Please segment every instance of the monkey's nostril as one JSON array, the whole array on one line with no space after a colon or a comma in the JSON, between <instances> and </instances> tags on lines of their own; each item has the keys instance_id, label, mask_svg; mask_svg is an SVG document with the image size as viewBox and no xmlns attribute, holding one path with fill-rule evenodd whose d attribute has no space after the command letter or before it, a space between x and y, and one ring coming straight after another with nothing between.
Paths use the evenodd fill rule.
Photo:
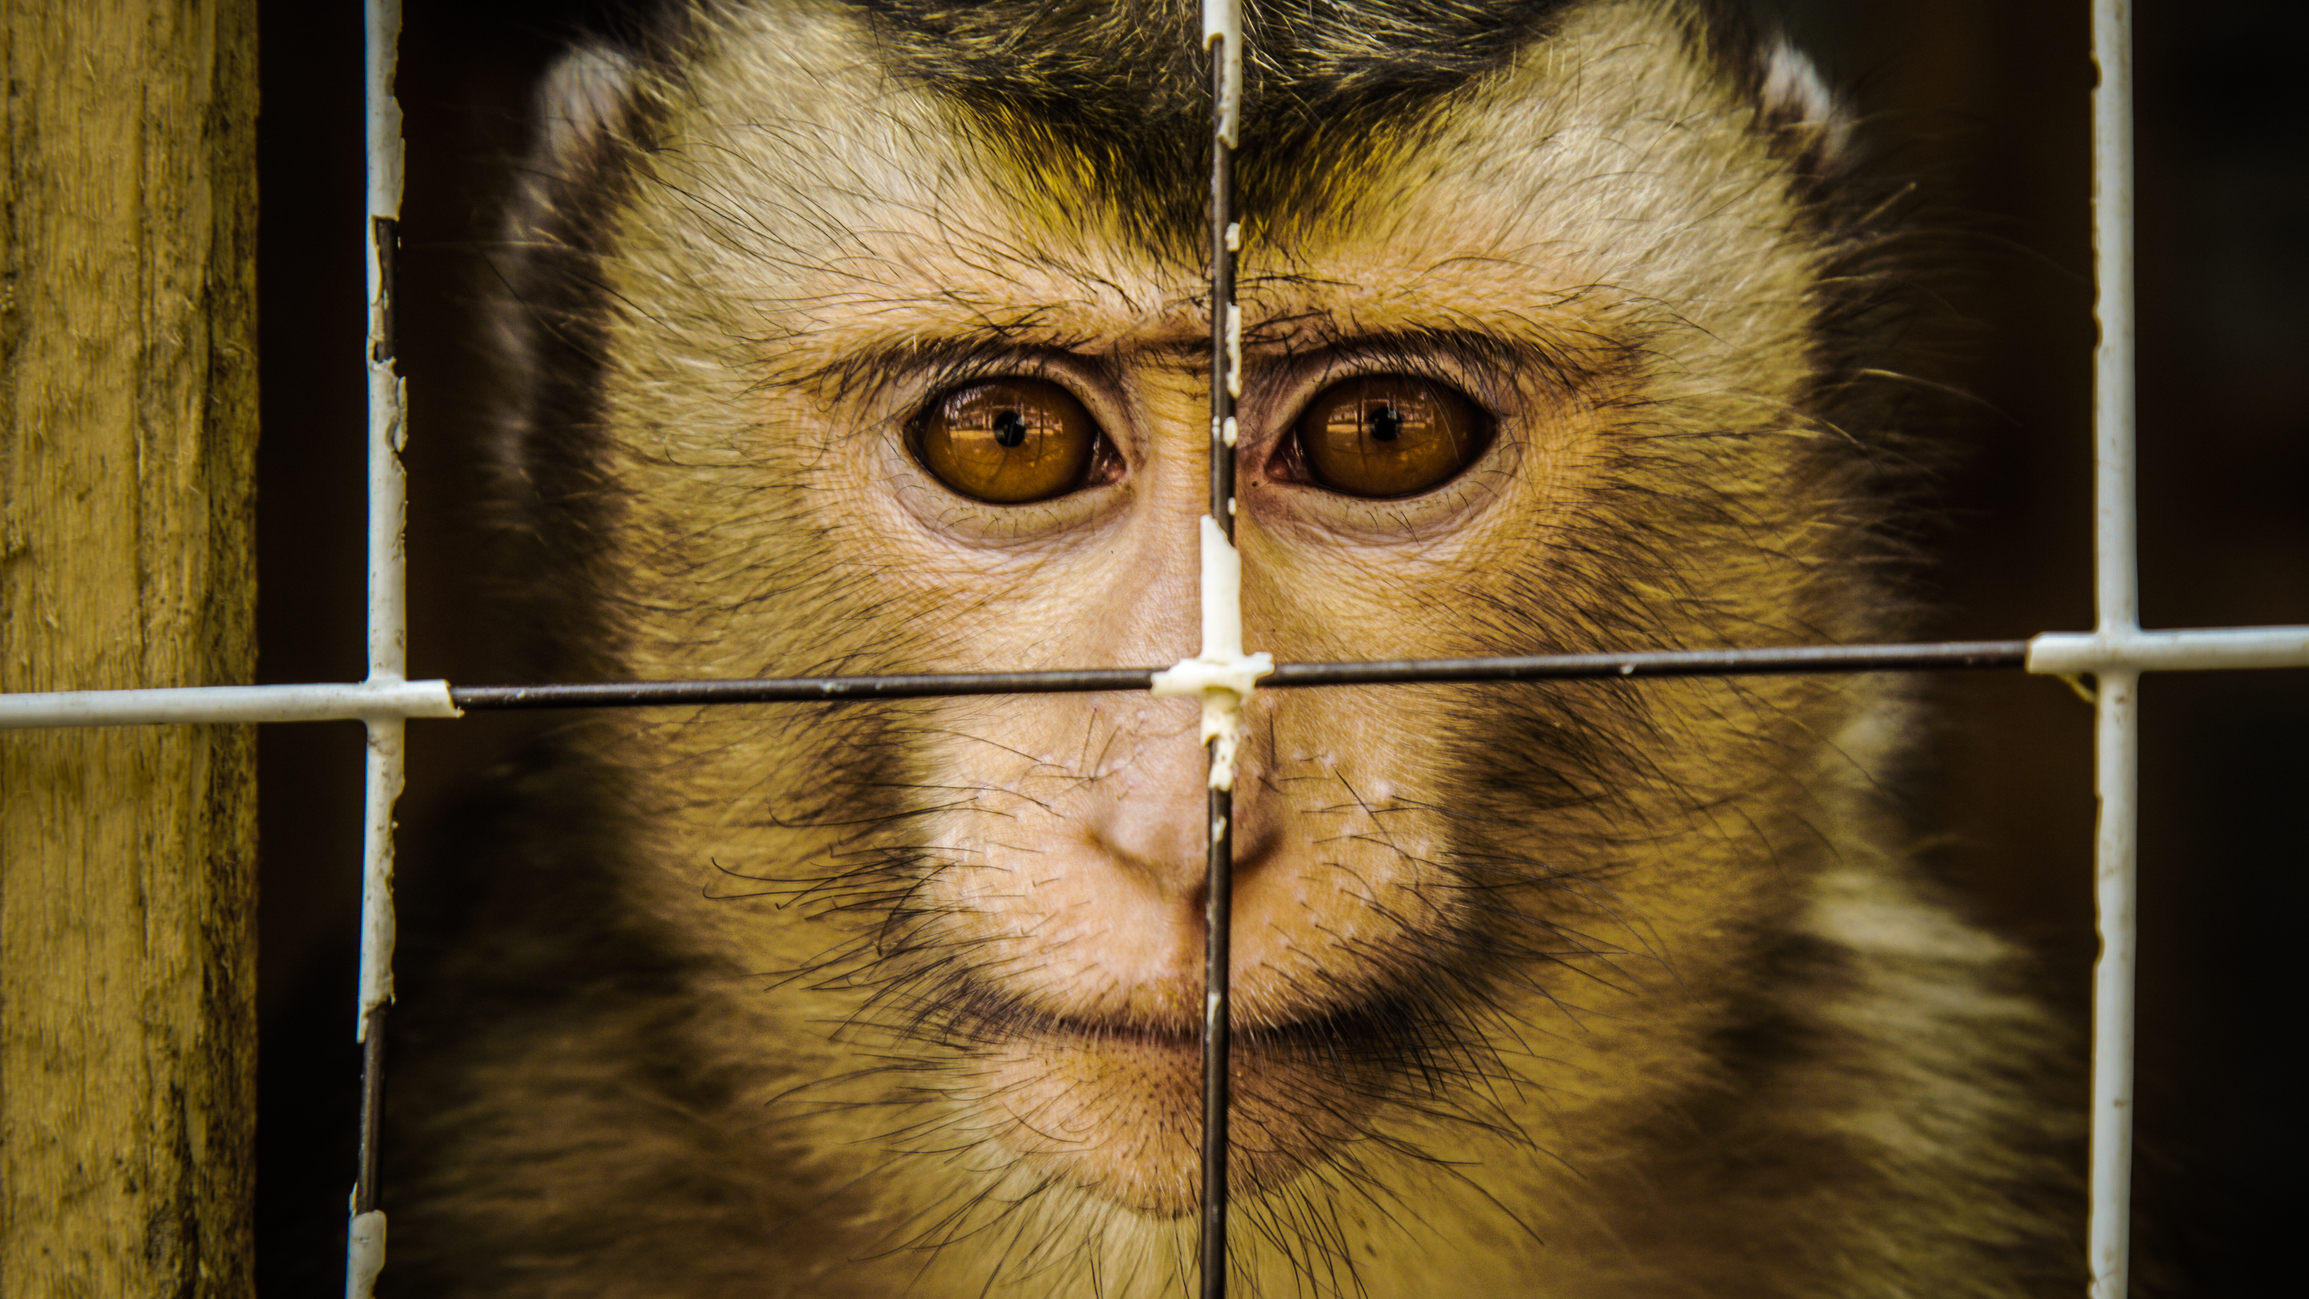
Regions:
<instances>
[{"instance_id":1,"label":"monkey's nostril","mask_svg":"<svg viewBox=\"0 0 2309 1299\"><path fill-rule=\"evenodd\" d=\"M1006 448L1015 448L1024 442L1028 426L1018 410L1003 410L996 415L993 422L997 443Z\"/></svg>"}]
</instances>

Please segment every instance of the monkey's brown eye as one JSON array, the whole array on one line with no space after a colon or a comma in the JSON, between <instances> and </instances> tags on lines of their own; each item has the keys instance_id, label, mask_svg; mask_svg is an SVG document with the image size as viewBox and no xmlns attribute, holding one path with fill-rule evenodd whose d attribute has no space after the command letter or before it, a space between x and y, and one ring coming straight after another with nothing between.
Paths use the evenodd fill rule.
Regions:
<instances>
[{"instance_id":1,"label":"monkey's brown eye","mask_svg":"<svg viewBox=\"0 0 2309 1299\"><path fill-rule=\"evenodd\" d=\"M1028 504L1065 494L1082 486L1090 475L1099 441L1098 426L1079 400L1060 386L1045 380L1014 378L966 385L939 395L914 423L912 442L922 464L947 487L962 495L994 504Z\"/></svg>"},{"instance_id":2,"label":"monkey's brown eye","mask_svg":"<svg viewBox=\"0 0 2309 1299\"><path fill-rule=\"evenodd\" d=\"M1378 498L1416 495L1446 482L1467 467L1487 447L1491 434L1490 419L1470 398L1446 385L1408 375L1372 375L1341 381L1318 393L1298 418L1296 434L1308 474L1320 485L1344 494Z\"/></svg>"}]
</instances>

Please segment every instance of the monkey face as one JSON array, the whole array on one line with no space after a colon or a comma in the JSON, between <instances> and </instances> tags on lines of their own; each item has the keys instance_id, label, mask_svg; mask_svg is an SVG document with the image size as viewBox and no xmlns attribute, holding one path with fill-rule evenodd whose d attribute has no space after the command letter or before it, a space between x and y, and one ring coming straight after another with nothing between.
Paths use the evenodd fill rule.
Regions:
<instances>
[{"instance_id":1,"label":"monkey face","mask_svg":"<svg viewBox=\"0 0 2309 1299\"><path fill-rule=\"evenodd\" d=\"M591 368L572 433L583 469L541 488L540 530L560 529L609 676L644 678L1167 665L1196 652L1198 518L1206 509L1210 311L1195 220L1115 171L1135 155L967 105L878 65L853 16L783 7L721 15L681 71L625 89L631 120L572 135L565 168L615 177L603 200L555 228L594 289L570 329ZM1291 661L1686 647L1857 637L1878 630L1866 458L1819 414L1828 358L1821 279L1838 252L1798 183L1804 103L1766 103L1667 5L1565 6L1547 35L1438 104L1246 146L1237 517L1248 647ZM1235 795L1235 1174L1248 1204L1364 1194L1424 1165L1445 1193L1576 1215L1587 1171L1610 1168L1723 1076L1714 1035L1764 1018L1757 973L1812 911L1830 863L1864 858L1860 788L1898 735L1893 693L1769 681L1262 691L1252 702ZM581 739L618 845L618 896L686 970L680 1049L716 1062L729 1140L764 1129L789 1175L820 1187L880 1186L864 1214L962 1233L989 1201L1065 1203L1162 1223L1193 1208L1204 875L1204 770L1193 702L1117 694L786 707L598 724Z\"/></svg>"},{"instance_id":2,"label":"monkey face","mask_svg":"<svg viewBox=\"0 0 2309 1299\"><path fill-rule=\"evenodd\" d=\"M921 823L938 859L915 893L943 947L974 952L965 988L971 1054L962 1081L1007 1145L1053 1174L1165 1215L1191 1209L1199 1079L1205 779L1194 703L1147 698L1046 696L937 706L925 780L952 791ZM1003 347L959 382L947 365L894 363L883 397L889 411L953 409L953 391L1076 409L1083 480L1041 501L975 501L971 480L907 437L923 420L871 412L828 497L856 515L923 606L947 611L950 650L929 662L978 668L1173 662L1194 652L1198 518L1205 508L1208 375L1190 268L1147 264L1127 292L1165 307L1148 320L1094 300L1042 341ZM1237 535L1251 566L1245 605L1253 636L1292 658L1416 652L1418 633L1398 611L1431 606L1478 582L1474 556L1499 550L1499 530L1552 488L1548 475L1517 472L1581 435L1566 406L1526 399L1518 375L1467 352L1337 323L1322 295L1295 292L1254 319L1302 322L1256 342L1240 421ZM1282 1180L1356 1129L1356 1119L1390 1084L1376 1024L1401 1021L1395 974L1414 965L1421 934L1454 908L1433 808L1448 798L1447 760L1401 737L1419 725L1417 698L1376 690L1355 698L1266 696L1257 702L1237 802L1237 990L1246 1129L1260 1133L1242 1159L1252 1183ZM1335 427L1371 409L1420 415L1356 461ZM1313 448L1370 482L1403 476L1414 492L1348 494L1313 479ZM1329 417L1311 446L1309 409Z\"/></svg>"}]
</instances>

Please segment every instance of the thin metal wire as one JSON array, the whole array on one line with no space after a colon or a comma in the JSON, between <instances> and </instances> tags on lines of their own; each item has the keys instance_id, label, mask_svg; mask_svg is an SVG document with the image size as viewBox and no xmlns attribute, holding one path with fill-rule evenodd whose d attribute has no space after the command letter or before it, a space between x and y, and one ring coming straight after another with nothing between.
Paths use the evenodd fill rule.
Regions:
<instances>
[{"instance_id":1,"label":"thin metal wire","mask_svg":"<svg viewBox=\"0 0 2309 1299\"><path fill-rule=\"evenodd\" d=\"M460 711L652 706L1143 690L1158 673L1151 667L1032 671L453 687L443 680L341 684L199 687L0 694L0 730L148 724L454 718ZM1260 688L1627 677L1631 678L2014 668L2045 675L2101 675L2127 671L2309 667L2309 625L2159 631L2043 633L2027 641L1958 642L1284 664L1259 680Z\"/></svg>"},{"instance_id":2,"label":"thin metal wire","mask_svg":"<svg viewBox=\"0 0 2309 1299\"><path fill-rule=\"evenodd\" d=\"M1823 647L1520 656L1457 659L1284 663L1259 680L1260 688L1300 688L1364 684L1464 683L1937 670L2019 669L2025 667L2031 642L2015 640ZM725 680L449 687L448 696L459 710L516 710L823 701L1146 690L1161 668L1134 667L993 673L914 674Z\"/></svg>"},{"instance_id":3,"label":"thin metal wire","mask_svg":"<svg viewBox=\"0 0 2309 1299\"><path fill-rule=\"evenodd\" d=\"M289 722L456 717L462 710L548 709L1144 690L1158 670L1132 667L1029 672L925 674L453 687L443 680L341 684L199 687L0 694L0 729L224 722ZM2159 631L2043 633L2027 641L1958 642L1291 664L1279 665L1259 681L1260 688L1369 684L1939 670L2025 667L2031 673L2067 676L2149 671L2309 667L2309 625Z\"/></svg>"},{"instance_id":4,"label":"thin metal wire","mask_svg":"<svg viewBox=\"0 0 2309 1299\"><path fill-rule=\"evenodd\" d=\"M2135 432L2132 17L2130 0L2094 0L2092 42L2098 76L2093 99L2093 216L2098 337L2095 361L2095 530L2097 635L2109 641L2138 635ZM2099 807L2095 849L2096 917L2101 946L2095 967L2088 1236L2091 1299L2124 1299L2128 1288L2137 886L2136 823L2138 671L2103 671L2097 679L2095 776Z\"/></svg>"},{"instance_id":5,"label":"thin metal wire","mask_svg":"<svg viewBox=\"0 0 2309 1299\"><path fill-rule=\"evenodd\" d=\"M1210 59L1213 127L1210 220L1211 357L1209 471L1209 512L1231 546L1235 535L1234 396L1239 384L1239 319L1235 288L1235 265L1239 236L1234 214L1233 159L1241 61L1239 7L1206 5L1205 32ZM1204 1299L1223 1299L1228 1282L1228 1179L1231 1036L1232 782L1212 779L1208 793L1208 838L1206 880L1206 947L1201 1174L1201 1292ZM1207 760L1215 769L1223 760L1220 747L1233 741L1210 740ZM1202 600L1214 597L1206 574Z\"/></svg>"},{"instance_id":6,"label":"thin metal wire","mask_svg":"<svg viewBox=\"0 0 2309 1299\"><path fill-rule=\"evenodd\" d=\"M445 681L386 682L157 688L0 694L0 729L194 723L295 722L423 717L453 718L458 714Z\"/></svg>"},{"instance_id":7,"label":"thin metal wire","mask_svg":"<svg viewBox=\"0 0 2309 1299\"><path fill-rule=\"evenodd\" d=\"M391 688L406 681L406 473L400 457L405 438L406 393L397 365L395 274L404 159L400 111L393 91L402 14L399 0L365 0L365 63L367 288L368 666L367 686ZM369 1299L385 1257L385 1219L377 1204L381 1156L385 1017L392 997L394 809L404 781L406 719L402 716L366 717L364 868L356 1039L363 1049L359 1160L348 1226L346 1288L347 1299Z\"/></svg>"}]
</instances>

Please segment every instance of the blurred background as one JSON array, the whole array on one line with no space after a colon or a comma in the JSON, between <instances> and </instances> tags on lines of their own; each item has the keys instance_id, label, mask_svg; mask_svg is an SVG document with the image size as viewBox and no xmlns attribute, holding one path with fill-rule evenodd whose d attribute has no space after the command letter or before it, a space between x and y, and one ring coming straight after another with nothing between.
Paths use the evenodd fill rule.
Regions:
<instances>
[{"instance_id":1,"label":"blurred background","mask_svg":"<svg viewBox=\"0 0 2309 1299\"><path fill-rule=\"evenodd\" d=\"M1759 0L1857 104L1880 173L1915 179L1941 294L1962 401L1948 422L1962 455L1940 485L1936 635L1996 639L2091 626L2088 38L2086 0ZM2141 0L2138 8L2142 614L2152 628L2309 620L2309 99L2300 94L2309 8L2282 0ZM2309 974L2293 949L2309 911L2309 673L2158 674L2144 687L2138 1227L2170 1265L2170 1294L2245 1294L2285 1275L2309 1131L2282 1045L2300 1027ZM363 670L360 572L363 283L359 5L277 1L263 6L261 672L265 682L357 679ZM606 6L587 0L408 0L400 87L410 148L400 329L411 398L412 675L476 684L523 679L516 643L478 579L476 316L500 191L524 143L528 89L555 49ZM342 1217L354 1169L357 1055L352 1043L361 741L351 725L262 730L260 1280L275 1295L341 1285ZM2091 711L2059 683L2008 673L1936 680L1942 711L1931 817L1947 829L1938 861L1982 919L2038 954L2051 992L2081 1025L2091 976ZM411 727L410 785L400 813L406 870L421 899L426 844L454 831L459 800L534 724L486 716Z\"/></svg>"}]
</instances>

